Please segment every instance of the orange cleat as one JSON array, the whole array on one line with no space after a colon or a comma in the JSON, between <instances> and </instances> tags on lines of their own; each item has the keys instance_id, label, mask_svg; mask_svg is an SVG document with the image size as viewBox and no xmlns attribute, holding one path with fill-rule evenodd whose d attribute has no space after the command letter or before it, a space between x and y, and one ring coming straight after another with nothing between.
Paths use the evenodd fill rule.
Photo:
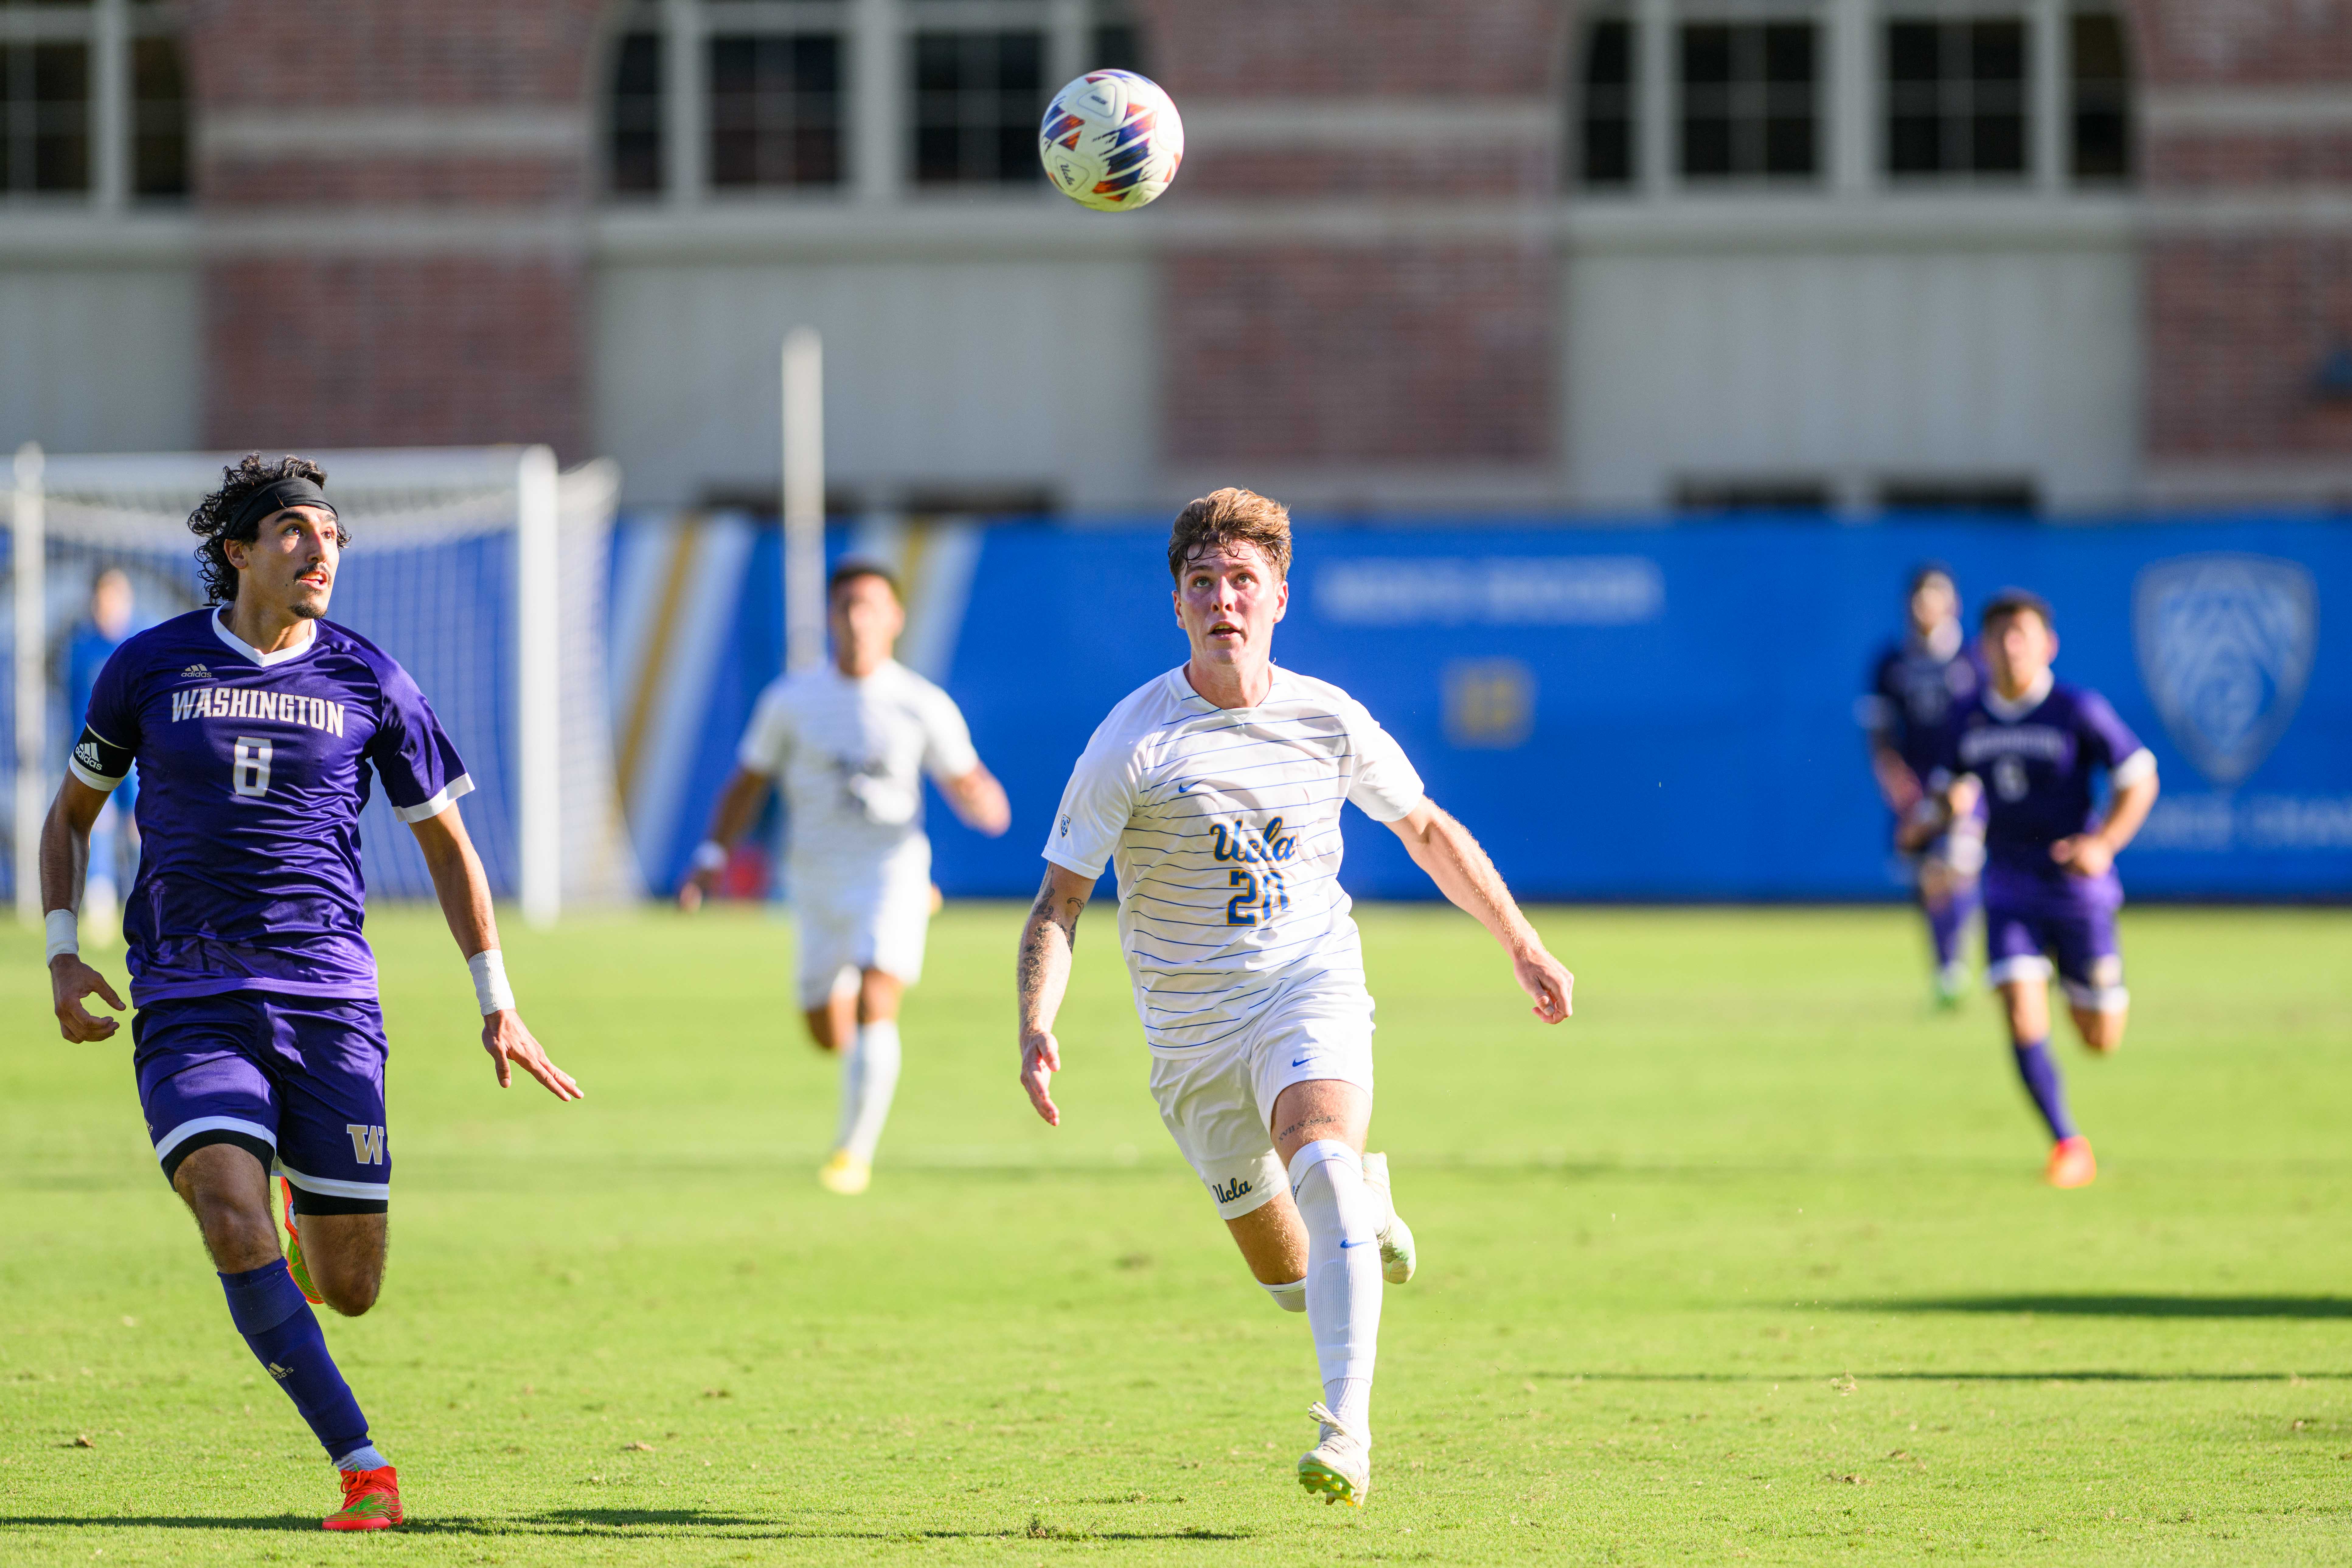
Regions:
<instances>
[{"instance_id":1,"label":"orange cleat","mask_svg":"<svg viewBox=\"0 0 2352 1568\"><path fill-rule=\"evenodd\" d=\"M283 1221L287 1236L286 1253L289 1273L307 1300L313 1305L324 1304L324 1299L312 1283L300 1250L294 1203L294 1191L289 1183L281 1175L278 1180L283 1202Z\"/></svg>"},{"instance_id":2,"label":"orange cleat","mask_svg":"<svg viewBox=\"0 0 2352 1568\"><path fill-rule=\"evenodd\" d=\"M374 1469L340 1472L344 1490L344 1507L322 1521L322 1528L329 1531L369 1531L388 1529L403 1522L404 1515L399 1495L396 1473L392 1466Z\"/></svg>"},{"instance_id":3,"label":"orange cleat","mask_svg":"<svg viewBox=\"0 0 2352 1568\"><path fill-rule=\"evenodd\" d=\"M2050 1185L2061 1189L2086 1186L2096 1178L2096 1164L2089 1141L2080 1134L2059 1142L2051 1152L2044 1176Z\"/></svg>"}]
</instances>

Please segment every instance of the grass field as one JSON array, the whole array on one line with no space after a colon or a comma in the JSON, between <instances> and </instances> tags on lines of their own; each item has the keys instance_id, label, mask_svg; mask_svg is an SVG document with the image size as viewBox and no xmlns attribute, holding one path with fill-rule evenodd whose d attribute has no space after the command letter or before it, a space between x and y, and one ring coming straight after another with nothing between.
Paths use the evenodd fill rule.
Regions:
<instances>
[{"instance_id":1,"label":"grass field","mask_svg":"<svg viewBox=\"0 0 2352 1568\"><path fill-rule=\"evenodd\" d=\"M794 1037L786 930L758 913L580 921L508 950L528 1017L592 1097L564 1108L530 1086L499 1094L477 1050L465 973L433 920L405 911L375 921L393 1037L393 1272L378 1310L328 1331L404 1482L413 1523L388 1538L321 1537L331 1480L306 1429L236 1338L194 1237L143 1145L123 1046L66 1047L47 1025L37 934L0 943L0 1560L45 1563L1118 1562L1193 1563L1970 1561L2267 1563L2352 1561L2352 921L2346 912L2131 911L2126 928L2137 1016L2118 1060L2064 1059L2103 1178L2072 1194L2038 1185L2042 1143L1985 1004L1930 1016L1915 921L1904 911L1549 911L1539 923L1580 976L1578 1018L1559 1032L1528 1022L1500 957L1466 919L1440 909L1364 912L1382 1026L1378 1146L1391 1150L1424 1272L1385 1307L1372 1503L1362 1512L1310 1504L1290 1477L1318 1391L1307 1329L1256 1291L1158 1124L1108 921L1082 936L1058 1132L1034 1121L1013 1079L1010 907L967 906L935 925L931 974L907 1006L907 1076L872 1194L842 1201L813 1183L834 1117L831 1068Z\"/></svg>"}]
</instances>

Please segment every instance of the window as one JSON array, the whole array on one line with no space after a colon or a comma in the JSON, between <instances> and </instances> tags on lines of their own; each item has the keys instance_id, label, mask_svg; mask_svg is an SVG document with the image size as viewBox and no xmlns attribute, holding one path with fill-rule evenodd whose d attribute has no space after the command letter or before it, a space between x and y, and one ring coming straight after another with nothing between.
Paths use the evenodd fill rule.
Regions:
<instances>
[{"instance_id":1,"label":"window","mask_svg":"<svg viewBox=\"0 0 2352 1568\"><path fill-rule=\"evenodd\" d=\"M1587 30L1580 76L1582 86L1577 164L1582 184L1602 188L1631 185L1636 178L1634 96L1635 72L1635 34L1632 23L1622 17L1601 17Z\"/></svg>"},{"instance_id":2,"label":"window","mask_svg":"<svg viewBox=\"0 0 2352 1568\"><path fill-rule=\"evenodd\" d=\"M1124 69L1147 75L1141 31L1126 5L1117 0L1097 0L1092 10L1086 69Z\"/></svg>"},{"instance_id":3,"label":"window","mask_svg":"<svg viewBox=\"0 0 2352 1568\"><path fill-rule=\"evenodd\" d=\"M844 180L842 67L842 39L830 33L717 36L709 40L709 181L717 188L834 185Z\"/></svg>"},{"instance_id":4,"label":"window","mask_svg":"<svg viewBox=\"0 0 2352 1568\"><path fill-rule=\"evenodd\" d=\"M2130 136L2130 76L2126 40L2121 18L2112 12L2084 12L2071 16L2072 174L2078 182L2126 182L2133 174Z\"/></svg>"},{"instance_id":5,"label":"window","mask_svg":"<svg viewBox=\"0 0 2352 1568\"><path fill-rule=\"evenodd\" d=\"M1675 510L1694 512L1821 511L1829 510L1832 500L1832 485L1823 479L1790 476L1739 478L1684 478L1675 484L1673 501Z\"/></svg>"},{"instance_id":6,"label":"window","mask_svg":"<svg viewBox=\"0 0 2352 1568\"><path fill-rule=\"evenodd\" d=\"M611 192L622 195L656 194L663 188L664 124L664 37L656 32L629 32L618 38L614 52L607 131L608 183Z\"/></svg>"},{"instance_id":7,"label":"window","mask_svg":"<svg viewBox=\"0 0 2352 1568\"><path fill-rule=\"evenodd\" d=\"M129 199L184 197L190 185L186 99L180 47L169 12L129 0L0 0L0 198L79 198L108 207ZM120 103L118 123L100 123L106 102Z\"/></svg>"},{"instance_id":8,"label":"window","mask_svg":"<svg viewBox=\"0 0 2352 1568\"><path fill-rule=\"evenodd\" d=\"M187 94L177 39L152 35L133 37L131 47L131 190L135 196L152 198L184 197L189 192Z\"/></svg>"},{"instance_id":9,"label":"window","mask_svg":"<svg viewBox=\"0 0 2352 1568\"><path fill-rule=\"evenodd\" d=\"M1819 174L1818 26L1811 21L1688 23L1680 28L1678 60L1681 133L1679 168L1685 178L1810 179Z\"/></svg>"},{"instance_id":10,"label":"window","mask_svg":"<svg viewBox=\"0 0 2352 1568\"><path fill-rule=\"evenodd\" d=\"M1887 173L1895 176L1991 174L2023 175L2029 166L2027 24L2022 16L1952 19L1899 19L1889 23L1885 31Z\"/></svg>"},{"instance_id":11,"label":"window","mask_svg":"<svg viewBox=\"0 0 2352 1568\"><path fill-rule=\"evenodd\" d=\"M1037 30L919 32L911 37L910 57L913 96L912 177L920 184L1032 184L1045 178L1036 153L1037 128L1049 90L1044 78L1045 37Z\"/></svg>"},{"instance_id":12,"label":"window","mask_svg":"<svg viewBox=\"0 0 2352 1568\"><path fill-rule=\"evenodd\" d=\"M2038 485L2030 478L1940 479L1888 479L1880 485L1879 500L1882 510L1894 512L1925 511L2012 514L2035 514L2039 510Z\"/></svg>"},{"instance_id":13,"label":"window","mask_svg":"<svg viewBox=\"0 0 2352 1568\"><path fill-rule=\"evenodd\" d=\"M0 45L0 124L5 124L0 152L5 154L5 173L0 173L0 187L11 195L86 193L91 189L89 45L87 41L39 41L19 38Z\"/></svg>"}]
</instances>

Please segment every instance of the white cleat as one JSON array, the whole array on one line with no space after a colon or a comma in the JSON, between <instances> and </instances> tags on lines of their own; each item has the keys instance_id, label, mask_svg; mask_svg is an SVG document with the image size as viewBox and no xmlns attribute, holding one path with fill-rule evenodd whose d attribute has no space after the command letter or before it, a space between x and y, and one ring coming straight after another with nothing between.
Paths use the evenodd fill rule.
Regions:
<instances>
[{"instance_id":1,"label":"white cleat","mask_svg":"<svg viewBox=\"0 0 2352 1568\"><path fill-rule=\"evenodd\" d=\"M827 1190L842 1195L858 1195L866 1192L870 1184L871 1171L869 1163L844 1150L835 1152L819 1173L818 1180Z\"/></svg>"},{"instance_id":2,"label":"white cleat","mask_svg":"<svg viewBox=\"0 0 2352 1568\"><path fill-rule=\"evenodd\" d=\"M1309 1413L1321 1423L1321 1435L1317 1446L1300 1458L1297 1469L1301 1486L1309 1493L1321 1496L1327 1504L1344 1501L1360 1509L1370 1490L1369 1437L1343 1425L1322 1402L1312 1404Z\"/></svg>"},{"instance_id":3,"label":"white cleat","mask_svg":"<svg viewBox=\"0 0 2352 1568\"><path fill-rule=\"evenodd\" d=\"M1402 1285L1410 1281L1416 1269L1417 1257L1412 1230L1395 1211L1386 1155L1383 1152L1364 1154L1362 1164L1363 1177L1378 1196L1388 1216L1385 1225L1378 1233L1384 1278L1389 1284Z\"/></svg>"}]
</instances>

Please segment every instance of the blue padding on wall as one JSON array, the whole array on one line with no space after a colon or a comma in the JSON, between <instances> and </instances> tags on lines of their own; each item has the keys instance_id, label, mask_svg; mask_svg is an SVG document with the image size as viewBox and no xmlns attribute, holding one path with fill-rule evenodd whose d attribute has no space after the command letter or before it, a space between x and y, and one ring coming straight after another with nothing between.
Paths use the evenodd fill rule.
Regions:
<instances>
[{"instance_id":1,"label":"blue padding on wall","mask_svg":"<svg viewBox=\"0 0 2352 1568\"><path fill-rule=\"evenodd\" d=\"M2000 585L2031 585L2056 604L2063 679L2100 688L2160 760L2166 795L2148 832L2120 863L2135 897L2340 898L2352 891L2352 661L2328 647L2330 609L2352 605L2352 528L2289 521L2069 527L1984 521L1843 523L1785 520L1624 529L1300 528L1291 610L1275 642L1280 662L1345 686L1399 737L1439 802L1475 831L1522 897L1649 900L1843 900L1892 897L1899 889L1853 710L1874 652L1897 630L1907 568L1931 556L1951 563L1972 609ZM932 800L938 880L950 895L1029 897L1059 791L1094 726L1120 698L1185 655L1169 603L1164 525L1095 530L1013 524L990 531L948 686L1013 801L1013 830L996 842L969 833ZM1351 812L1347 883L1360 897L1433 897L1391 834Z\"/></svg>"}]
</instances>

